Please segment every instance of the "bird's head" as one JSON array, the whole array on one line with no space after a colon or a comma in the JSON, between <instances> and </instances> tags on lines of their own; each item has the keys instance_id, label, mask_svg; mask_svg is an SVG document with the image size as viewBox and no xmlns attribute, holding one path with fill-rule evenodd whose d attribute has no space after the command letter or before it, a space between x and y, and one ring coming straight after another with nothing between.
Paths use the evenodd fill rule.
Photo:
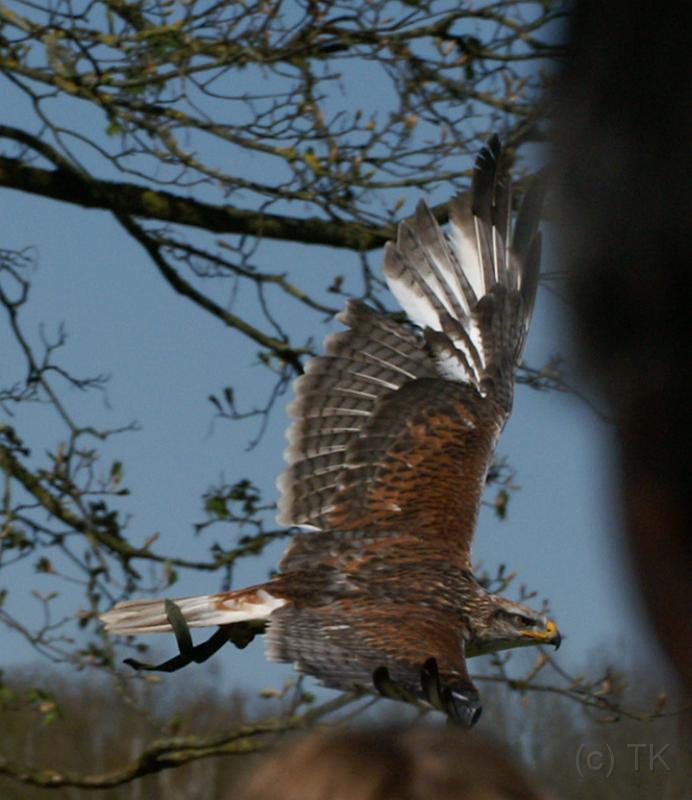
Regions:
<instances>
[{"instance_id":1,"label":"bird's head","mask_svg":"<svg viewBox=\"0 0 692 800\"><path fill-rule=\"evenodd\" d=\"M475 621L470 638L466 645L465 652L468 657L519 647L543 644L559 647L562 638L554 621L524 605L489 593L487 602Z\"/></svg>"}]
</instances>

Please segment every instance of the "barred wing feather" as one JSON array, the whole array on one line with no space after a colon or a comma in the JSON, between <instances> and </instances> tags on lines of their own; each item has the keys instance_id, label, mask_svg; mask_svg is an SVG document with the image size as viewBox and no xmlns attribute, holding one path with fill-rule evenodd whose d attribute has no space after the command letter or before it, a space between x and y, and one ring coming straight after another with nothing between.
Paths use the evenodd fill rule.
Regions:
<instances>
[{"instance_id":1,"label":"barred wing feather","mask_svg":"<svg viewBox=\"0 0 692 800\"><path fill-rule=\"evenodd\" d=\"M412 221L400 224L396 242L386 245L384 271L390 290L418 330L399 324L362 303L351 301L339 318L348 329L326 339L325 355L313 359L296 385L296 399L290 409L295 421L289 431L288 468L280 478L279 522L326 531L379 531L394 536L413 531L467 563L483 486L495 442L511 409L515 371L524 346L538 281L540 239L537 231L542 189L538 183L527 192L511 235L511 184L500 166L500 142L494 137L478 158L471 192L450 202L450 234L445 235L425 203L420 203ZM290 564L291 548L282 567ZM320 548L318 533L313 546Z\"/></svg>"}]
</instances>

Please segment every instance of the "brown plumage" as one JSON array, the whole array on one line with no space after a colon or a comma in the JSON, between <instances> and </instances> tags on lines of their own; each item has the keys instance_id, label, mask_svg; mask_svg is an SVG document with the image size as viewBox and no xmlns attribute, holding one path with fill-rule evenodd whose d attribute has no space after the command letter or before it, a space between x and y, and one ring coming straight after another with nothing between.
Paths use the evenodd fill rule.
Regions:
<instances>
[{"instance_id":1,"label":"brown plumage","mask_svg":"<svg viewBox=\"0 0 692 800\"><path fill-rule=\"evenodd\" d=\"M279 575L264 584L239 591L176 600L189 625L226 625L249 620L266 620L267 656L286 662L336 688L373 690L373 672L384 665L394 681L420 696L420 667L434 656L443 684L476 719L477 694L468 676L464 655L535 643L560 641L554 624L526 607L487 593L472 576L470 550L486 476L496 441L511 409L515 371L523 349L538 282L540 239L537 230L541 190L535 184L523 200L510 242L511 196L509 180L501 168L499 140L495 136L478 157L471 191L450 203L450 237L445 236L425 204L421 202L412 221L400 224L397 241L385 249L384 271L389 287L416 328L403 325L355 300L337 318L348 328L327 338L324 355L312 359L295 386L286 470L280 478L279 523L313 529L296 535L281 561ZM118 605L103 618L113 632L133 633L171 629L161 601L135 601Z\"/></svg>"}]
</instances>

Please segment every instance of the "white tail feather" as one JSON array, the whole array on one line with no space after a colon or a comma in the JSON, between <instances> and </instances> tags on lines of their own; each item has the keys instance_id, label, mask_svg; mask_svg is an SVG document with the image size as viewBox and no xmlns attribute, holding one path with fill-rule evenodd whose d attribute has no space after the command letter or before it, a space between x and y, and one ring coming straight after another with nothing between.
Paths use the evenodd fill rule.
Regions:
<instances>
[{"instance_id":1,"label":"white tail feather","mask_svg":"<svg viewBox=\"0 0 692 800\"><path fill-rule=\"evenodd\" d=\"M285 605L287 600L273 596L263 589L251 589L242 591L178 598L172 599L182 613L189 627L213 627L237 622L267 619L275 609ZM109 633L126 635L165 632L169 632L173 630L166 616L164 599L123 601L99 617Z\"/></svg>"}]
</instances>

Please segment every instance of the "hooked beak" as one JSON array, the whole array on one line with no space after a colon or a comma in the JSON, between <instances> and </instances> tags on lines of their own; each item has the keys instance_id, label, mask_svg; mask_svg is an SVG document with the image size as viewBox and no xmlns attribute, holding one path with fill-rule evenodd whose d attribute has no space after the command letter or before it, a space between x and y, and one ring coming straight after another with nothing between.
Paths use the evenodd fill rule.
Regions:
<instances>
[{"instance_id":1,"label":"hooked beak","mask_svg":"<svg viewBox=\"0 0 692 800\"><path fill-rule=\"evenodd\" d=\"M557 651L562 641L562 637L554 621L549 619L543 631L522 631L520 635L534 640L538 643L545 644L549 644L554 646Z\"/></svg>"}]
</instances>

